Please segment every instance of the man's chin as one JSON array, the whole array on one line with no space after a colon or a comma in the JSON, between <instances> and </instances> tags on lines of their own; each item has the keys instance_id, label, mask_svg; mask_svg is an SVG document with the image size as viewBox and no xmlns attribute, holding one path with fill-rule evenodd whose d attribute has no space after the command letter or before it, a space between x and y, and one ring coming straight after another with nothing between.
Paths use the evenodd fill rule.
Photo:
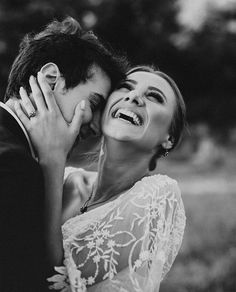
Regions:
<instances>
[{"instance_id":1,"label":"man's chin","mask_svg":"<svg viewBox=\"0 0 236 292\"><path fill-rule=\"evenodd\" d=\"M80 140L84 140L89 138L93 136L97 136L97 133L88 125L90 124L85 124L84 126L83 124L80 130L80 132L78 136L78 137Z\"/></svg>"}]
</instances>

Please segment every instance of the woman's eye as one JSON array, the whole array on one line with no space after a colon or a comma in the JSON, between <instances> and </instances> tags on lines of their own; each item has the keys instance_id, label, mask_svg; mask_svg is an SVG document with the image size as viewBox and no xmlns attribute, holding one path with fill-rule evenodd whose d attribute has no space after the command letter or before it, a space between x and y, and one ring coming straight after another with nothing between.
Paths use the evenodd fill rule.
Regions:
<instances>
[{"instance_id":1,"label":"woman's eye","mask_svg":"<svg viewBox=\"0 0 236 292\"><path fill-rule=\"evenodd\" d=\"M123 89L132 90L132 85L126 82L122 82L124 83L120 83L117 88L118 89Z\"/></svg>"},{"instance_id":2,"label":"woman's eye","mask_svg":"<svg viewBox=\"0 0 236 292\"><path fill-rule=\"evenodd\" d=\"M159 94L155 92L150 92L148 95L148 99L155 102L162 103L160 104L164 103L164 101L163 97Z\"/></svg>"}]
</instances>

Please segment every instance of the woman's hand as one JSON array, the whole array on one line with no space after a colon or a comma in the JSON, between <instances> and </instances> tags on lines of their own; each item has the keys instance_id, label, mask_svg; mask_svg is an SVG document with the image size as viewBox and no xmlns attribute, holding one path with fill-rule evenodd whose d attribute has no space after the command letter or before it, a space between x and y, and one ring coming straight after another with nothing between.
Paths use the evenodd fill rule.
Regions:
<instances>
[{"instance_id":1,"label":"woman's hand","mask_svg":"<svg viewBox=\"0 0 236 292\"><path fill-rule=\"evenodd\" d=\"M82 206L89 197L93 190L95 182L97 178L97 172L90 171L86 171L82 168L78 168L68 167L65 172L68 174L65 177L63 188L63 193L62 216L62 225L70 218L78 215L78 212Z\"/></svg>"},{"instance_id":2,"label":"woman's hand","mask_svg":"<svg viewBox=\"0 0 236 292\"><path fill-rule=\"evenodd\" d=\"M35 109L24 88L20 88L21 101L17 100L15 103L15 109L16 113L26 129L38 154L40 161L49 161L61 159L66 160L67 155L73 145L75 140L79 133L81 125L83 122L85 106L85 100L82 101L77 105L72 122L69 124L65 121L55 100L53 92L41 72L39 72L37 77L38 83L32 75L29 82L32 92L32 96L34 100L37 110Z\"/></svg>"}]
</instances>

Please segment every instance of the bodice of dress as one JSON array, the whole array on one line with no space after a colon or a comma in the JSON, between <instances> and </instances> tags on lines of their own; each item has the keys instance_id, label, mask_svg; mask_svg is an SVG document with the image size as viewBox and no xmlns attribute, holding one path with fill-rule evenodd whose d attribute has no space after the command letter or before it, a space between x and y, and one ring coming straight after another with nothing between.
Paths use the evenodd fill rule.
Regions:
<instances>
[{"instance_id":1,"label":"bodice of dress","mask_svg":"<svg viewBox=\"0 0 236 292\"><path fill-rule=\"evenodd\" d=\"M146 177L139 181L129 190L122 194L116 199L81 215L69 219L62 227L65 258L63 267L56 267L57 274L48 279L52 284L50 288L64 292L101 291L118 291L122 292L129 291L151 292L158 291L160 283L169 270L180 248L184 231L186 218L179 188L176 181L163 174Z\"/></svg>"}]
</instances>

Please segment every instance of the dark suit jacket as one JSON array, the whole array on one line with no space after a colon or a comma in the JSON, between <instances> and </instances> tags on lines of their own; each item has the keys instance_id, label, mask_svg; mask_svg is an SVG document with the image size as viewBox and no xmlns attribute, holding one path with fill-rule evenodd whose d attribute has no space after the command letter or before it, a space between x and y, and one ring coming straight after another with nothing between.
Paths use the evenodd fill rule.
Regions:
<instances>
[{"instance_id":1,"label":"dark suit jacket","mask_svg":"<svg viewBox=\"0 0 236 292\"><path fill-rule=\"evenodd\" d=\"M41 292L46 291L46 281L47 269L45 251L45 245L43 227L44 223L43 219L44 189L43 176L38 163L32 158L27 140L22 130L14 118L4 109L0 107L0 229L0 292Z\"/></svg>"}]
</instances>

